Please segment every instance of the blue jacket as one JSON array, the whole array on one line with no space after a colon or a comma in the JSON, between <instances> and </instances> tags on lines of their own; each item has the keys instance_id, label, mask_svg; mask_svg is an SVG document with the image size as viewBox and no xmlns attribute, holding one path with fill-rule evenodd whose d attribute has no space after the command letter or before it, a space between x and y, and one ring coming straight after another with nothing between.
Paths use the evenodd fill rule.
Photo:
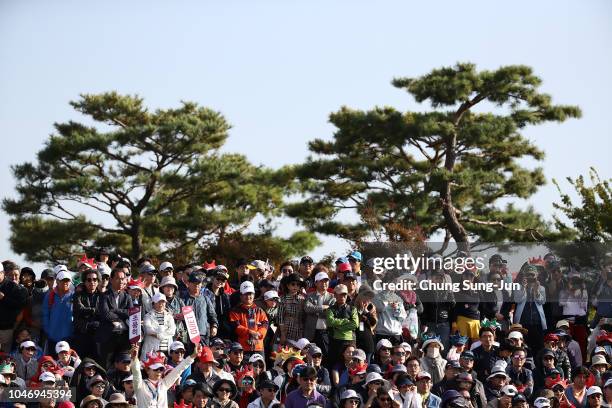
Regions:
<instances>
[{"instance_id":1,"label":"blue jacket","mask_svg":"<svg viewBox=\"0 0 612 408\"><path fill-rule=\"evenodd\" d=\"M439 408L439 407L441 403L441 398L438 396L430 392L428 397L426 401L425 402L425 407L428 408Z\"/></svg>"},{"instance_id":2,"label":"blue jacket","mask_svg":"<svg viewBox=\"0 0 612 408\"><path fill-rule=\"evenodd\" d=\"M48 291L44 297L42 304L42 318L43 328L50 339L56 342L70 338L73 332L72 316L72 308L73 292L68 292L63 296L59 296L55 291ZM53 294L51 299L49 297Z\"/></svg>"},{"instance_id":3,"label":"blue jacket","mask_svg":"<svg viewBox=\"0 0 612 408\"><path fill-rule=\"evenodd\" d=\"M214 306L208 297L201 295L193 297L188 294L182 298L185 306L192 306L198 324L198 328L201 336L206 342L206 338L209 337L209 327L213 326L218 328L218 322Z\"/></svg>"}]
</instances>

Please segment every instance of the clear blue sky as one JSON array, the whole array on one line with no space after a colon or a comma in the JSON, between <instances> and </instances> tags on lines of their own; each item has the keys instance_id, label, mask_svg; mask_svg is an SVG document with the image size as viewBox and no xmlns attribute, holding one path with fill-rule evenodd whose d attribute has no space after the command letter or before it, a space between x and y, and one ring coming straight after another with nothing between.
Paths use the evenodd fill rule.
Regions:
<instances>
[{"instance_id":1,"label":"clear blue sky","mask_svg":"<svg viewBox=\"0 0 612 408\"><path fill-rule=\"evenodd\" d=\"M518 1L510 2L472 1L305 1L301 2L279 1L0 1L0 139L3 151L0 178L3 196L14 195L14 182L8 166L33 159L52 130L53 122L79 118L67 104L81 93L112 91L140 94L151 108L176 106L180 100L191 100L224 112L233 127L225 149L246 154L253 162L273 167L302 161L307 155L306 142L316 137L329 138L334 130L327 122L328 114L343 105L365 109L378 105L390 105L403 110L416 108L410 96L389 85L394 76L418 76L436 67L462 61L476 62L479 68L493 69L505 64L529 64L544 79L543 90L552 94L556 103L577 104L583 109L583 119L529 129L526 134L547 152L543 166L548 179L584 174L594 165L604 177L612 176L610 99L612 84L612 2L607 0L580 2L570 1ZM558 193L550 182L527 202L549 218ZM0 212L0 259L21 259L8 248L8 217ZM315 251L314 256L347 250L345 242L326 238L326 245ZM286 235L293 227L285 222L280 231Z\"/></svg>"}]
</instances>

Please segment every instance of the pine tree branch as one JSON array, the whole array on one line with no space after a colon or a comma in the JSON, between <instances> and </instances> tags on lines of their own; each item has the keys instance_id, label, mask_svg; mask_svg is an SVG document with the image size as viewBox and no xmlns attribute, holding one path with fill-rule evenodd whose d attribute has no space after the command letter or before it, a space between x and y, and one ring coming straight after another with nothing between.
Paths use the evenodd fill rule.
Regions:
<instances>
[{"instance_id":1,"label":"pine tree branch","mask_svg":"<svg viewBox=\"0 0 612 408\"><path fill-rule=\"evenodd\" d=\"M463 222L467 222L479 225L490 226L495 226L500 227L503 229L515 232L524 233L530 233L533 238L537 240L541 240L544 238L542 234L537 231L537 229L531 228L524 229L520 228L511 227L507 225L500 221L485 221L467 217L459 219ZM536 239L536 235L538 236Z\"/></svg>"}]
</instances>

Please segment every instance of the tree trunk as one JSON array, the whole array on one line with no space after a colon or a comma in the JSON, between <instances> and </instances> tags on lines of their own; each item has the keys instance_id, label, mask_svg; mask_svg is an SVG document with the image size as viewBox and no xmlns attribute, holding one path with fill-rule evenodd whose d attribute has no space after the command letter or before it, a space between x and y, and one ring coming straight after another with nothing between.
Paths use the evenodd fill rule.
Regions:
<instances>
[{"instance_id":1,"label":"tree trunk","mask_svg":"<svg viewBox=\"0 0 612 408\"><path fill-rule=\"evenodd\" d=\"M467 232L459 220L454 206L452 200L452 191L451 180L447 180L443 182L440 192L442 203L442 210L445 220L447 228L455 241L459 250L463 251L469 254L469 244ZM449 173L453 172L456 159L456 149L457 137L455 132L446 142L445 168Z\"/></svg>"},{"instance_id":2,"label":"tree trunk","mask_svg":"<svg viewBox=\"0 0 612 408\"><path fill-rule=\"evenodd\" d=\"M132 258L132 262L135 262L142 257L142 241L141 232L140 219L138 218L133 220L131 232L132 249L131 254Z\"/></svg>"}]
</instances>

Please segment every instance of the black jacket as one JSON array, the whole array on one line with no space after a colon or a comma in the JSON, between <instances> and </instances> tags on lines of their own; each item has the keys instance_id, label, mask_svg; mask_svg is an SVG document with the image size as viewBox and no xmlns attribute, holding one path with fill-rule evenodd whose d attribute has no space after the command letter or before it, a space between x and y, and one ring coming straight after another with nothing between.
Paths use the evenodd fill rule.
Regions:
<instances>
[{"instance_id":1,"label":"black jacket","mask_svg":"<svg viewBox=\"0 0 612 408\"><path fill-rule=\"evenodd\" d=\"M14 326L18 315L25 306L27 302L28 293L26 289L5 278L0 284L0 291L5 295L0 301L0 330L5 330L12 329Z\"/></svg>"},{"instance_id":2,"label":"black jacket","mask_svg":"<svg viewBox=\"0 0 612 408\"><path fill-rule=\"evenodd\" d=\"M96 342L102 342L107 341L111 336L118 335L127 335L127 326L128 312L132 305L132 299L127 293L123 292L118 293L109 288L100 298L98 312L98 317L101 323L96 335Z\"/></svg>"},{"instance_id":3,"label":"black jacket","mask_svg":"<svg viewBox=\"0 0 612 408\"><path fill-rule=\"evenodd\" d=\"M100 300L101 294L97 292L90 294L83 290L73 299L73 322L75 335L94 335L100 324L97 314L100 304Z\"/></svg>"}]
</instances>

